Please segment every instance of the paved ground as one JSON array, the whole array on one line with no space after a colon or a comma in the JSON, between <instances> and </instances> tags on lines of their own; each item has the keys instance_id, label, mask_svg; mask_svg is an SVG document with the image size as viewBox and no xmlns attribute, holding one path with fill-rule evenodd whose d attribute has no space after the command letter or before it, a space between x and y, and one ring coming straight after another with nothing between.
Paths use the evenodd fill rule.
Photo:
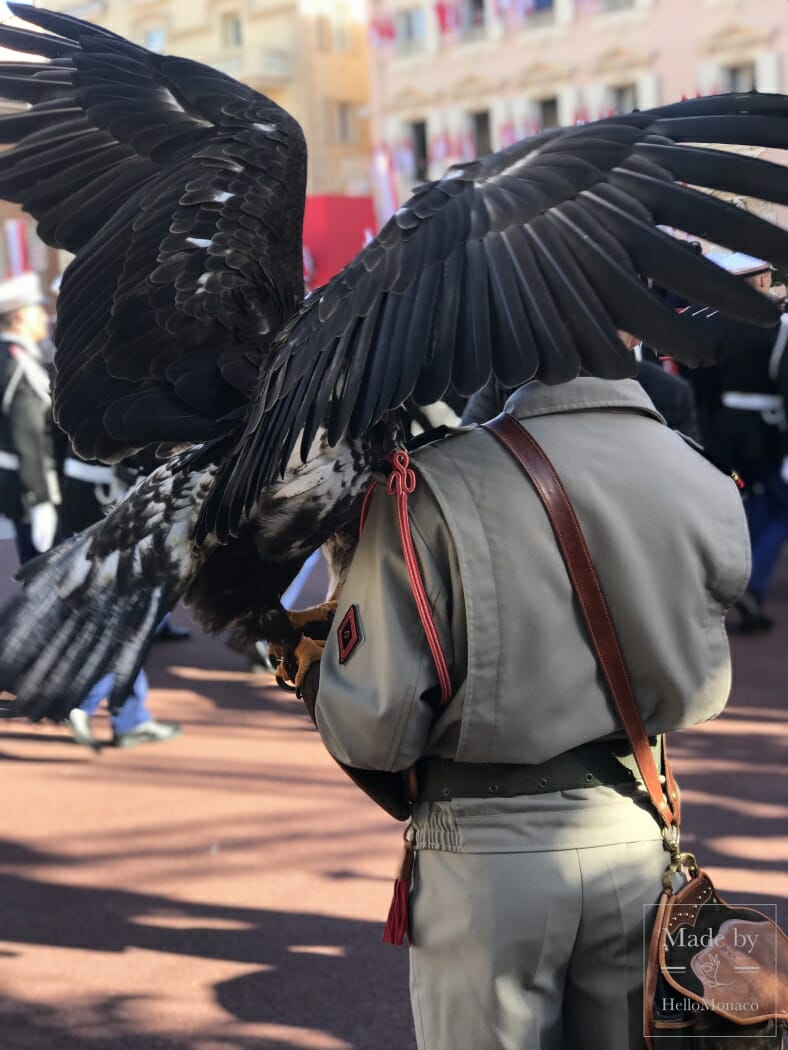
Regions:
<instances>
[{"instance_id":1,"label":"paved ground","mask_svg":"<svg viewBox=\"0 0 788 1050\"><path fill-rule=\"evenodd\" d=\"M3 723L0 741L3 799L0 836L0 1050L241 1050L283 1048L326 1050L413 1050L407 1003L407 953L379 943L399 848L399 828L354 790L323 752L297 703L270 686L270 677L245 674L238 658L215 640L196 635L190 642L157 645L151 663L152 705L158 717L182 720L184 736L163 745L95 755L73 745L61 727ZM699 853L723 890L736 899L781 900L787 925L788 806L784 718L788 639L788 563L770 608L781 624L769 637L736 640L735 698L722 719L700 731L684 734L673 746L687 807L687 843L700 834ZM0 540L0 581L8 575L12 545Z\"/></svg>"}]
</instances>

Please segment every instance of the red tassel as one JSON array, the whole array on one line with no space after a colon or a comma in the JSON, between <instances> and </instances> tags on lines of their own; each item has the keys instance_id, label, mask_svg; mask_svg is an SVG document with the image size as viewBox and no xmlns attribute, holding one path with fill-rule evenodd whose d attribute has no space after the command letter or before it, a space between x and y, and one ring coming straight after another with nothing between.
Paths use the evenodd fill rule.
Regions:
<instances>
[{"instance_id":1,"label":"red tassel","mask_svg":"<svg viewBox=\"0 0 788 1050\"><path fill-rule=\"evenodd\" d=\"M414 852L410 843L406 837L404 854L399 875L395 881L393 895L383 935L383 943L401 947L405 938L410 942L410 935L408 917L408 900L411 883L414 861Z\"/></svg>"},{"instance_id":2,"label":"red tassel","mask_svg":"<svg viewBox=\"0 0 788 1050\"><path fill-rule=\"evenodd\" d=\"M383 943L401 947L406 936L409 940L408 919L408 897L410 884L398 878L395 880L393 897L383 935Z\"/></svg>"}]
</instances>

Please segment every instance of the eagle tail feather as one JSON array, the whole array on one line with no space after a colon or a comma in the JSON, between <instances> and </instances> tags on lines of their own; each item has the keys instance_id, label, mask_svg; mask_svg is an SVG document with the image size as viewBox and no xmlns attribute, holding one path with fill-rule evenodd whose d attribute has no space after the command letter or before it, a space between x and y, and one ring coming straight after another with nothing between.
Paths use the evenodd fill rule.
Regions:
<instances>
[{"instance_id":1,"label":"eagle tail feather","mask_svg":"<svg viewBox=\"0 0 788 1050\"><path fill-rule=\"evenodd\" d=\"M139 482L105 518L25 566L18 575L23 586L0 611L0 635L4 640L0 655L0 687L16 695L14 713L38 720L45 717L60 721L83 702L92 686L110 671L114 677L109 706L116 711L128 696L145 659L157 626L183 593L197 567L192 542L197 516L195 488L207 482L206 472L190 472L172 460Z\"/></svg>"}]
</instances>

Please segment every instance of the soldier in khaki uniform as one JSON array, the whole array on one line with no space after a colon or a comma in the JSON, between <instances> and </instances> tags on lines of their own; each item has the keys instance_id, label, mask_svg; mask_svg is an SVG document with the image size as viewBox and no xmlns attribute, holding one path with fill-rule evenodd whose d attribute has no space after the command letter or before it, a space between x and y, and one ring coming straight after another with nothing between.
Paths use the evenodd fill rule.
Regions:
<instances>
[{"instance_id":1,"label":"soldier in khaki uniform","mask_svg":"<svg viewBox=\"0 0 788 1050\"><path fill-rule=\"evenodd\" d=\"M601 680L547 516L518 466L483 428L463 431L416 452L417 490L408 499L412 533L427 594L451 675L452 698L445 707L435 710L438 680L409 584L398 533L395 501L379 486L343 590L335 621L340 627L354 605L357 631L341 643L332 630L320 667L315 719L328 750L345 765L397 772L418 764L421 781L433 784L429 801L418 801L412 813L416 856L411 895L411 992L418 1044L422 1050L634 1050L641 1047L643 906L655 902L666 861L659 828L641 785L616 756L627 747ZM535 382L518 389L506 403L546 450L571 497L588 541L633 680L633 687L649 735L694 725L718 715L729 696L729 649L723 619L749 579L749 548L743 507L734 483L670 431L637 382L581 378L554 388ZM517 779L535 772L530 792L503 794L500 764ZM552 790L544 769L558 770L563 790Z\"/></svg>"}]
</instances>

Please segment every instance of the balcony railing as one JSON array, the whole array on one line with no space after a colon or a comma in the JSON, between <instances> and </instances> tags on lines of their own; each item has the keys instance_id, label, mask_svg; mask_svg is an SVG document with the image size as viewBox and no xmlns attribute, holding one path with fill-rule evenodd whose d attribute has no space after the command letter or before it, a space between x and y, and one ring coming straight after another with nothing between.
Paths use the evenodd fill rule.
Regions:
<instances>
[{"instance_id":1,"label":"balcony railing","mask_svg":"<svg viewBox=\"0 0 788 1050\"><path fill-rule=\"evenodd\" d=\"M422 38L406 37L397 37L395 43L395 51L397 55L408 55L417 54L425 51L426 47L426 41Z\"/></svg>"},{"instance_id":2,"label":"balcony railing","mask_svg":"<svg viewBox=\"0 0 788 1050\"><path fill-rule=\"evenodd\" d=\"M460 35L463 41L471 41L484 39L487 34L487 26L483 17L477 19L469 20L462 26Z\"/></svg>"},{"instance_id":3,"label":"balcony railing","mask_svg":"<svg viewBox=\"0 0 788 1050\"><path fill-rule=\"evenodd\" d=\"M208 57L205 61L219 71L236 78L253 77L269 83L279 84L287 81L293 74L293 60L291 52L281 49L265 48L258 50L246 50L239 48L226 50Z\"/></svg>"},{"instance_id":4,"label":"balcony railing","mask_svg":"<svg viewBox=\"0 0 788 1050\"><path fill-rule=\"evenodd\" d=\"M293 54L285 49L265 48L258 53L257 69L252 70L271 82L284 82L292 76L293 70Z\"/></svg>"},{"instance_id":5,"label":"balcony railing","mask_svg":"<svg viewBox=\"0 0 788 1050\"><path fill-rule=\"evenodd\" d=\"M229 76L238 77L244 72L244 54L242 49L225 51L207 57L203 60L209 65L223 73Z\"/></svg>"},{"instance_id":6,"label":"balcony railing","mask_svg":"<svg viewBox=\"0 0 788 1050\"><path fill-rule=\"evenodd\" d=\"M525 24L526 27L535 27L540 26L553 25L556 21L554 4L550 6L542 9L536 9L526 15Z\"/></svg>"},{"instance_id":7,"label":"balcony railing","mask_svg":"<svg viewBox=\"0 0 788 1050\"><path fill-rule=\"evenodd\" d=\"M513 7L510 11L502 13L498 20L504 27L506 31L513 31L523 29L554 25L556 21L555 3L542 3L536 5L530 10L524 10L519 7Z\"/></svg>"}]
</instances>

